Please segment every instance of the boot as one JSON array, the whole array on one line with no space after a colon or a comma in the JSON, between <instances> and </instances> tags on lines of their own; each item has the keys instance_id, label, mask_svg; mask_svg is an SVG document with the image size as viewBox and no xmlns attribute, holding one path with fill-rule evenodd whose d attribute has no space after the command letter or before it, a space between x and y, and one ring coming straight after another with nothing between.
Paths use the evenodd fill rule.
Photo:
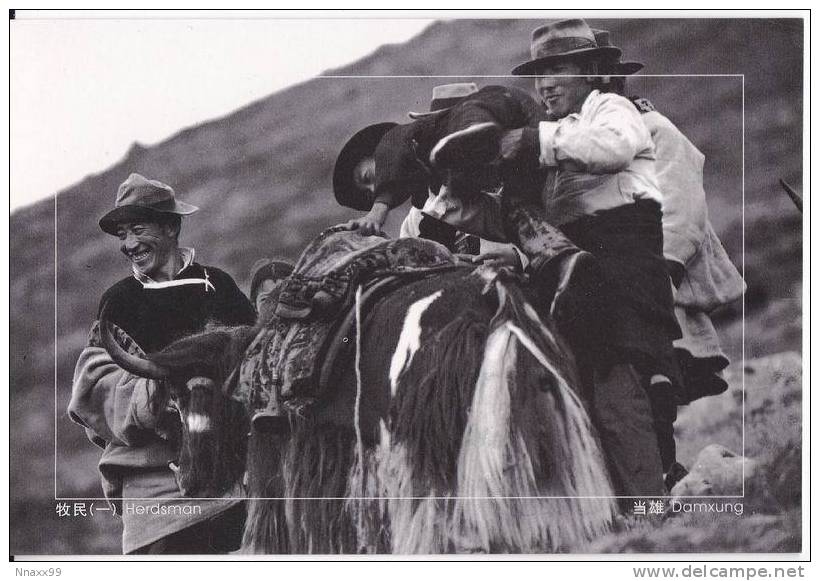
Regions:
<instances>
[{"instance_id":1,"label":"boot","mask_svg":"<svg viewBox=\"0 0 820 581\"><path fill-rule=\"evenodd\" d=\"M580 249L559 230L547 222L542 211L536 204L528 202L518 195L503 196L502 212L506 234L522 251L530 261L529 269L533 283L545 300L549 301L549 314L561 326L572 329L575 335L579 335L578 323L587 320L593 320L598 317L602 283L602 275L596 258L590 253Z\"/></svg>"}]
</instances>

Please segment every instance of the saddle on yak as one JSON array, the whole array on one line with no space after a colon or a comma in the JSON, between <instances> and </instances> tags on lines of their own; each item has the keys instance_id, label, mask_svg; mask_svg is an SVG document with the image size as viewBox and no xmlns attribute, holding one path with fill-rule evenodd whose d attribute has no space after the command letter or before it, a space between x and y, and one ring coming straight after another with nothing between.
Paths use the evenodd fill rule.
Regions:
<instances>
[{"instance_id":1,"label":"saddle on yak","mask_svg":"<svg viewBox=\"0 0 820 581\"><path fill-rule=\"evenodd\" d=\"M252 412L254 428L265 431L286 431L293 417L307 417L310 408L322 398L335 371L335 363L351 344L344 342L355 322L355 305L357 290L361 287L360 303L365 306L371 301L412 280L457 267L455 258L442 244L418 238L386 239L380 236L363 236L358 232L334 227L322 233L304 250L291 275L281 285L278 298L267 312L261 314L260 330L244 355L234 396L244 402Z\"/></svg>"}]
</instances>

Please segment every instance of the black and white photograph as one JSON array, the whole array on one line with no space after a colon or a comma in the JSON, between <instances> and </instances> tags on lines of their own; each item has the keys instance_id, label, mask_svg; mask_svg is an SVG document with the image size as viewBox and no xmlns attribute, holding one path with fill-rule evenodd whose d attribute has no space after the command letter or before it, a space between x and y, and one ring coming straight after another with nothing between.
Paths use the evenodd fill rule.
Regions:
<instances>
[{"instance_id":1,"label":"black and white photograph","mask_svg":"<svg viewBox=\"0 0 820 581\"><path fill-rule=\"evenodd\" d=\"M460 560L678 561L664 571L625 567L621 578L725 577L708 561L775 561L761 576L802 577L809 552L809 413L805 381L804 236L808 234L809 11L497 11L93 11L11 10L10 14L9 555L19 577L51 560Z\"/></svg>"}]
</instances>

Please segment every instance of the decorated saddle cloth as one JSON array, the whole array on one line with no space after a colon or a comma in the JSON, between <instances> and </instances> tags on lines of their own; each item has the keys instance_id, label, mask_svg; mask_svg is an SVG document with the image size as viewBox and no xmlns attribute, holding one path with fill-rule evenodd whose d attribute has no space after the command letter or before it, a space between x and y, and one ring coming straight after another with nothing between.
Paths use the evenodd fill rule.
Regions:
<instances>
[{"instance_id":1,"label":"decorated saddle cloth","mask_svg":"<svg viewBox=\"0 0 820 581\"><path fill-rule=\"evenodd\" d=\"M342 230L337 227L325 231L306 248L296 265L293 274L282 282L278 297L266 313L261 314L264 323L259 333L245 353L235 394L252 410L266 410L271 413L297 413L320 397L319 377L323 348L336 324L353 305L358 286L366 287L389 276L406 276L454 266L456 260L445 247L435 242L416 238L388 239L378 236L363 236L357 231Z\"/></svg>"}]
</instances>

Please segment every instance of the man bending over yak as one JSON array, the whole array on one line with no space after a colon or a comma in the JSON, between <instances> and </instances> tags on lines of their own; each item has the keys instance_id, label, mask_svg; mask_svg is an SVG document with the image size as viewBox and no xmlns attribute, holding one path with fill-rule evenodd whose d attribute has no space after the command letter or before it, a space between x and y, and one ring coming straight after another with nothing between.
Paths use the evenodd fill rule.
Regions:
<instances>
[{"instance_id":1,"label":"man bending over yak","mask_svg":"<svg viewBox=\"0 0 820 581\"><path fill-rule=\"evenodd\" d=\"M411 233L440 242L455 252L463 252L457 230L481 237L478 253L491 242L495 243L494 256L511 241L505 230L500 197L494 193L502 184L509 197L515 191L539 197L546 175L534 164L524 167L499 163L500 139L504 130L526 126L535 127L545 117L534 100L522 90L500 86L488 86L480 89L464 90L467 83L437 86L429 114L411 114L415 121L406 124L380 123L369 126L356 133L340 151L334 171L334 192L341 205L368 212L365 216L349 221L346 225L367 235L380 232L389 211L411 198L414 207L402 227L404 234ZM526 253L515 249L515 262L524 267L543 284L545 294L553 298L550 310L557 318L574 319L590 305L597 282L597 271L590 253L577 247L557 229L544 221L540 227L548 232L553 245L549 254L539 254L531 264ZM436 100L436 93L460 93L459 97Z\"/></svg>"}]
</instances>

